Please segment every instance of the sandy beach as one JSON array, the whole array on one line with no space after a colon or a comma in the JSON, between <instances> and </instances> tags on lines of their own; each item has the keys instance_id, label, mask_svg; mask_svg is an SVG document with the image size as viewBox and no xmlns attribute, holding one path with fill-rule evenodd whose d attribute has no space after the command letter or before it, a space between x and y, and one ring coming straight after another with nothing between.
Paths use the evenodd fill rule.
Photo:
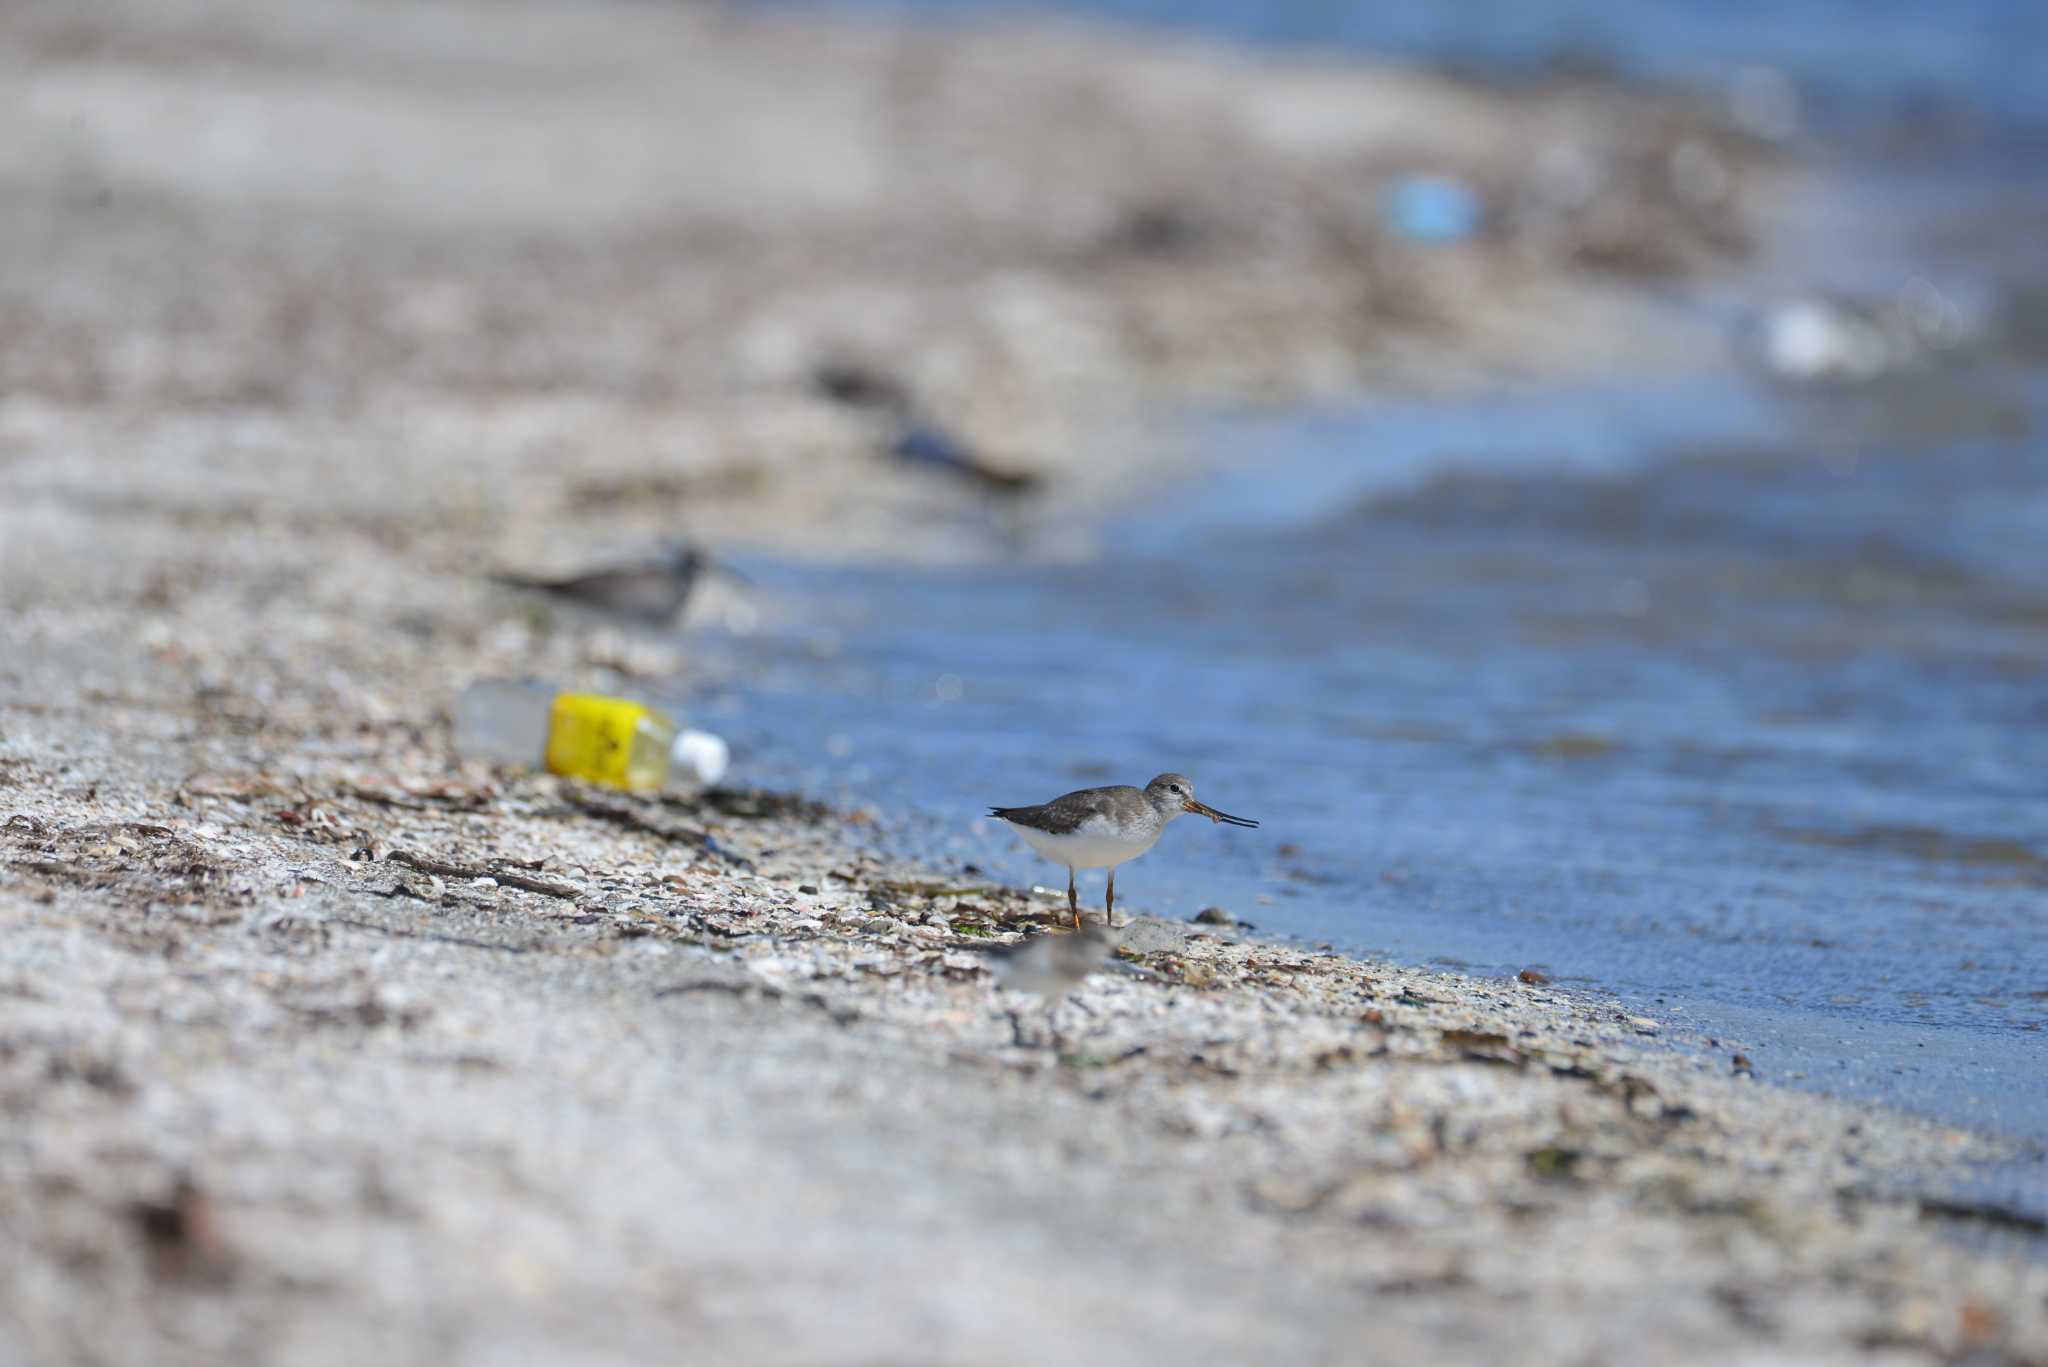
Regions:
<instances>
[{"instance_id":1,"label":"sandy beach","mask_svg":"<svg viewBox=\"0 0 2048 1367\"><path fill-rule=\"evenodd\" d=\"M1054 1010L995 988L985 954L1055 920L1048 897L874 854L871 816L749 788L647 799L460 762L447 709L471 679L522 674L623 691L689 674L690 644L536 610L486 571L564 569L683 534L728 550L851 561L987 556L979 492L887 458L874 415L819 396L814 369L841 360L888 373L1000 467L1036 476L1011 554L1088 555L1087 515L1187 473L1160 413L1685 365L1707 344L1645 287L1733 267L1804 172L1691 100L1579 78L1507 87L1052 25L925 30L687 4L34 3L0 19L0 917L0 1363L50 1363L1585 1362L2048 1362L2048 1267L2013 1254L1994 1212L1934 1208L1900 1183L1999 1155L1986 1138L1776 1087L1731 1053L1584 992L1343 959L1209 925L1139 918L1112 968ZM1386 228L1378 187L1408 171L1456 174L1499 208L1471 241L1425 250Z\"/></svg>"}]
</instances>

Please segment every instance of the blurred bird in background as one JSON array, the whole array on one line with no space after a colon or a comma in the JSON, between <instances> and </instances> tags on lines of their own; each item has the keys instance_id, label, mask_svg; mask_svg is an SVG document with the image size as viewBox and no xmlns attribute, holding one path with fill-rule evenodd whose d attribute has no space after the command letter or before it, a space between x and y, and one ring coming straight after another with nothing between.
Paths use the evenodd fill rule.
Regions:
<instances>
[{"instance_id":1,"label":"blurred bird in background","mask_svg":"<svg viewBox=\"0 0 2048 1367\"><path fill-rule=\"evenodd\" d=\"M492 579L506 586L542 594L556 600L654 626L673 625L705 573L719 573L738 579L738 573L714 561L703 549L684 541L667 546L658 556L638 562L593 570L561 578L531 577L515 573L496 573Z\"/></svg>"},{"instance_id":2,"label":"blurred bird in background","mask_svg":"<svg viewBox=\"0 0 2048 1367\"><path fill-rule=\"evenodd\" d=\"M1062 1044L1057 1019L1058 1009L1091 975L1112 965L1111 955L1119 942L1116 933L1103 927L1091 926L1078 931L1056 931L1030 935L1017 943L984 949L991 977L1009 999L1014 993L1036 998L1044 1014L1045 1043L1058 1050ZM1011 1026L1013 1043L1020 1047L1041 1047L1027 1035L1021 1008L1012 1004L1004 1010Z\"/></svg>"},{"instance_id":3,"label":"blurred bird in background","mask_svg":"<svg viewBox=\"0 0 2048 1367\"><path fill-rule=\"evenodd\" d=\"M1074 992L1087 977L1105 966L1119 939L1113 932L1101 927L1091 926L1079 931L1040 933L1013 944L992 947L985 951L991 976L1005 991L1035 995L1052 1005Z\"/></svg>"},{"instance_id":4,"label":"blurred bird in background","mask_svg":"<svg viewBox=\"0 0 2048 1367\"><path fill-rule=\"evenodd\" d=\"M813 371L813 383L822 395L850 407L880 413L893 427L885 448L890 455L907 464L940 470L965 479L989 491L1010 495L1025 493L1037 483L1034 475L990 466L975 451L922 414L908 390L893 378L858 366L840 362L826 362Z\"/></svg>"}]
</instances>

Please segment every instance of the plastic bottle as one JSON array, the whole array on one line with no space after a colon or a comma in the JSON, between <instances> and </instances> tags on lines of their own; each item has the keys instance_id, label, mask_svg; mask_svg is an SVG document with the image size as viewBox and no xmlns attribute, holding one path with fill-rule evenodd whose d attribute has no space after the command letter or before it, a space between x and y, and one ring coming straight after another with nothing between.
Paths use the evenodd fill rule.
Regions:
<instances>
[{"instance_id":1,"label":"plastic bottle","mask_svg":"<svg viewBox=\"0 0 2048 1367\"><path fill-rule=\"evenodd\" d=\"M459 754L482 762L539 767L560 775L634 791L654 790L674 780L686 786L708 786L724 775L729 756L725 741L711 733L680 728L661 711L635 701L596 694L558 691L541 683L488 679L467 687L455 705L454 743Z\"/></svg>"}]
</instances>

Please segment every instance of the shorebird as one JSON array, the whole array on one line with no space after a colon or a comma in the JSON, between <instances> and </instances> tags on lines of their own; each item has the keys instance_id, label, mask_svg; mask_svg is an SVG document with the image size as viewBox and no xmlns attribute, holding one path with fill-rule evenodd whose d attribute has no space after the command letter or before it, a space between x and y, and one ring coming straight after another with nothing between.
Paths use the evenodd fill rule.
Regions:
<instances>
[{"instance_id":1,"label":"shorebird","mask_svg":"<svg viewBox=\"0 0 2048 1367\"><path fill-rule=\"evenodd\" d=\"M1069 995L1092 973L1106 966L1118 938L1104 928L1090 927L1077 933L1041 932L1015 944L996 946L985 951L989 971L994 980L1008 991L1032 994L1054 1004Z\"/></svg>"},{"instance_id":2,"label":"shorebird","mask_svg":"<svg viewBox=\"0 0 2048 1367\"><path fill-rule=\"evenodd\" d=\"M1223 813L1195 800L1192 780L1175 772L1159 775L1142 789L1127 784L1078 790L1037 806L991 808L990 815L1009 823L1033 849L1069 869L1069 905L1076 929L1081 923L1074 876L1078 869L1108 868L1105 920L1113 925L1115 867L1147 852L1157 842L1167 823L1185 812L1206 816L1215 822L1256 829L1259 822Z\"/></svg>"},{"instance_id":3,"label":"shorebird","mask_svg":"<svg viewBox=\"0 0 2048 1367\"><path fill-rule=\"evenodd\" d=\"M1050 931L1034 934L1015 944L995 946L985 950L988 972L1006 996L1019 993L1036 998L1045 1012L1045 1024L1055 1048L1061 1043L1057 1020L1058 1008L1096 971L1108 968L1119 937L1111 930L1093 926L1073 932ZM1012 1042L1019 1046L1029 1046L1021 1013L1014 1004L1005 1011L1012 1028Z\"/></svg>"},{"instance_id":4,"label":"shorebird","mask_svg":"<svg viewBox=\"0 0 2048 1367\"><path fill-rule=\"evenodd\" d=\"M497 582L657 626L670 625L689 598L701 575L710 570L720 570L700 548L681 542L644 561L607 568L559 579L545 579L506 573L492 575Z\"/></svg>"},{"instance_id":5,"label":"shorebird","mask_svg":"<svg viewBox=\"0 0 2048 1367\"><path fill-rule=\"evenodd\" d=\"M813 382L821 394L848 407L882 413L895 430L886 448L890 454L907 464L939 470L971 480L986 489L1003 494L1021 494L1037 483L1035 474L993 467L966 443L923 414L922 409L905 386L889 376L851 364L830 361L814 370Z\"/></svg>"}]
</instances>

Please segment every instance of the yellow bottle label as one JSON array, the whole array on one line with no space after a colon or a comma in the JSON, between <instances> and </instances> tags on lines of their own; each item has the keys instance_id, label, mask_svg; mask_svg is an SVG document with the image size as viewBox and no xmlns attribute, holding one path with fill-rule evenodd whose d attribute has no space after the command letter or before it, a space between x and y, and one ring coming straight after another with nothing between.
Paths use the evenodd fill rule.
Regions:
<instances>
[{"instance_id":1,"label":"yellow bottle label","mask_svg":"<svg viewBox=\"0 0 2048 1367\"><path fill-rule=\"evenodd\" d=\"M549 772L621 788L638 788L658 785L661 776L647 774L647 744L635 742L648 730L672 731L672 724L651 708L628 700L592 694L561 693L553 700L545 762Z\"/></svg>"}]
</instances>

